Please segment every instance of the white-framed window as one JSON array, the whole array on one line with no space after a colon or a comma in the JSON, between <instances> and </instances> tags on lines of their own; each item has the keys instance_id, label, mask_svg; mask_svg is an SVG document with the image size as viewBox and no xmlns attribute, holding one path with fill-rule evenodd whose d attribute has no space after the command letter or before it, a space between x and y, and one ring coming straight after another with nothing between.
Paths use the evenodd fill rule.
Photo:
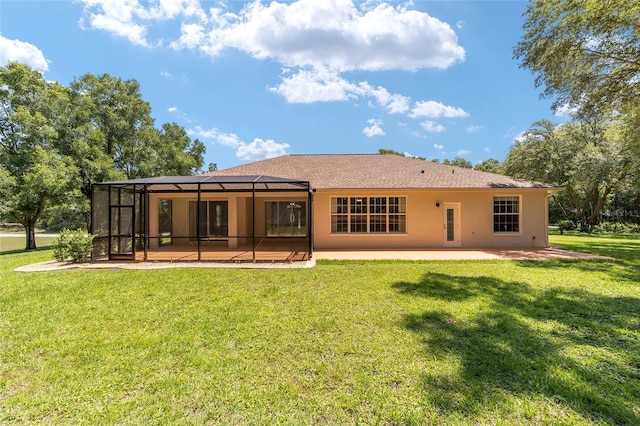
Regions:
<instances>
[{"instance_id":1,"label":"white-framed window","mask_svg":"<svg viewBox=\"0 0 640 426\"><path fill-rule=\"evenodd\" d=\"M493 230L495 234L507 233L516 234L521 232L521 213L520 215L521 200L521 196L493 196Z\"/></svg>"},{"instance_id":2,"label":"white-framed window","mask_svg":"<svg viewBox=\"0 0 640 426\"><path fill-rule=\"evenodd\" d=\"M406 233L406 197L389 197L385 196L363 197L354 196L350 197L331 197L331 233Z\"/></svg>"}]
</instances>

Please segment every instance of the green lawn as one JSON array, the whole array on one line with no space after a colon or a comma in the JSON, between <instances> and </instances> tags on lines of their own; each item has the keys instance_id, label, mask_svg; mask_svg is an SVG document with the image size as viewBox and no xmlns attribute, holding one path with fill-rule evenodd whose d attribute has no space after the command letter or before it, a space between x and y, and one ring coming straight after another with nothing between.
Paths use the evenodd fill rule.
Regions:
<instances>
[{"instance_id":1,"label":"green lawn","mask_svg":"<svg viewBox=\"0 0 640 426\"><path fill-rule=\"evenodd\" d=\"M52 258L49 250L0 255L0 423L69 424L121 423L130 424L524 424L640 424L640 237L587 237L572 235L552 236L552 244L617 257L617 261L320 262L315 269L275 270L220 270L78 271L39 273L13 273L14 267Z\"/></svg>"},{"instance_id":2,"label":"green lawn","mask_svg":"<svg viewBox=\"0 0 640 426\"><path fill-rule=\"evenodd\" d=\"M24 233L18 235L20 236L14 237L0 237L0 253L16 252L23 251L25 247L26 243ZM47 248L51 247L56 239L56 237L44 237L36 235L36 244L38 248Z\"/></svg>"}]
</instances>

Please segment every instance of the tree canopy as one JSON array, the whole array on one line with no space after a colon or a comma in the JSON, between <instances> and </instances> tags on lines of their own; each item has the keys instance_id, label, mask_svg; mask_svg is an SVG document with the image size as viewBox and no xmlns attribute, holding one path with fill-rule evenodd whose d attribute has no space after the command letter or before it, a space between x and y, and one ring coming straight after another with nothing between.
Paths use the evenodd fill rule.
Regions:
<instances>
[{"instance_id":1,"label":"tree canopy","mask_svg":"<svg viewBox=\"0 0 640 426\"><path fill-rule=\"evenodd\" d=\"M57 130L60 106L67 102L67 92L58 84L45 82L40 73L18 63L12 63L4 68L0 68L0 195L3 200L0 209L4 215L8 215L24 226L26 234L26 249L35 249L35 225L50 203L62 199L75 172L69 160L59 156L54 149L59 134Z\"/></svg>"},{"instance_id":2,"label":"tree canopy","mask_svg":"<svg viewBox=\"0 0 640 426\"><path fill-rule=\"evenodd\" d=\"M567 106L577 109L585 116L595 116L607 111L615 111L627 113L640 107L640 3L623 0L532 0L524 15L526 19L521 39L514 51L514 57L521 60L521 66L530 70L536 75L536 85L544 88L544 95L555 98L555 108Z\"/></svg>"},{"instance_id":3,"label":"tree canopy","mask_svg":"<svg viewBox=\"0 0 640 426\"><path fill-rule=\"evenodd\" d=\"M459 167L472 169L473 167L472 163L470 161L463 158L459 156L456 156L453 160L445 159L443 160L442 164L450 165Z\"/></svg>"},{"instance_id":4,"label":"tree canopy","mask_svg":"<svg viewBox=\"0 0 640 426\"><path fill-rule=\"evenodd\" d=\"M78 145L90 148L96 161L101 164L100 156L112 163L113 169L129 179L162 175L192 175L203 166L205 146L199 140L191 141L183 128L174 123L164 123L160 129L154 128L154 121L151 117L151 106L141 98L139 82L132 80L122 80L106 74L99 76L87 74L72 82L70 88L75 105L81 106L76 111L75 129L77 137L69 140L71 146L66 147L71 153ZM102 176L102 170L97 173Z\"/></svg>"},{"instance_id":5,"label":"tree canopy","mask_svg":"<svg viewBox=\"0 0 640 426\"><path fill-rule=\"evenodd\" d=\"M502 166L499 160L494 158L489 158L475 165L474 168L476 170L488 172L493 173L502 174L503 172Z\"/></svg>"},{"instance_id":6,"label":"tree canopy","mask_svg":"<svg viewBox=\"0 0 640 426\"><path fill-rule=\"evenodd\" d=\"M380 148L379 150L379 154L384 155L391 155L406 156L422 160L423 160L427 159L424 157L416 156L412 156L406 153L402 153L391 149Z\"/></svg>"},{"instance_id":7,"label":"tree canopy","mask_svg":"<svg viewBox=\"0 0 640 426\"><path fill-rule=\"evenodd\" d=\"M637 172L637 162L628 153L628 149L623 142L618 123L593 122L574 122L558 125L545 120L536 123L524 134L523 138L515 142L503 165L506 173L511 176L550 183L566 188L557 196L561 207L567 216L577 218L585 229L598 223L610 196L620 189L628 182L634 179Z\"/></svg>"},{"instance_id":8,"label":"tree canopy","mask_svg":"<svg viewBox=\"0 0 640 426\"><path fill-rule=\"evenodd\" d=\"M149 104L141 98L139 84L134 80L124 80L105 74L98 76L87 74L65 87L57 83L45 81L41 73L19 63L10 63L0 69L0 194L4 200L0 208L0 213L24 225L27 235L26 249L36 248L33 230L37 221L48 211L55 210L62 215L79 214L89 225L89 200L92 183L123 178L134 178L164 175L192 175L203 167L205 147L200 141L190 139L185 130L175 123L164 123L159 130L154 125Z\"/></svg>"}]
</instances>

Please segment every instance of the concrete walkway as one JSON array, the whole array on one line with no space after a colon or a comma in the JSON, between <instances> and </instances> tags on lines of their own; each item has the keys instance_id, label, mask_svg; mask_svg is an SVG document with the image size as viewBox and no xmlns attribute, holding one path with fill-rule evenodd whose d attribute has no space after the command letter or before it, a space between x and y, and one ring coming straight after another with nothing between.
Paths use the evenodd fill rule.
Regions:
<instances>
[{"instance_id":1,"label":"concrete walkway","mask_svg":"<svg viewBox=\"0 0 640 426\"><path fill-rule=\"evenodd\" d=\"M15 269L16 272L30 272L81 269L89 270L102 269L117 269L142 270L184 268L221 268L270 269L310 268L315 266L317 260L410 260L414 261L433 260L532 260L541 261L555 259L568 259L587 260L591 259L606 260L616 260L607 257L569 251L553 247L543 249L525 249L521 250L503 249L472 250L466 249L431 250L399 250L389 251L369 250L349 251L345 250L337 251L315 251L312 259L307 261L285 262L261 262L257 263L247 262L124 262L103 261L78 264L50 261L23 266Z\"/></svg>"},{"instance_id":2,"label":"concrete walkway","mask_svg":"<svg viewBox=\"0 0 640 426\"><path fill-rule=\"evenodd\" d=\"M315 251L312 256L317 260L323 259L330 260L539 260L562 259L599 259L614 260L610 258L584 253L573 252L554 247L540 249L483 249L411 250L380 251L374 250L368 251L364 250L352 251Z\"/></svg>"}]
</instances>

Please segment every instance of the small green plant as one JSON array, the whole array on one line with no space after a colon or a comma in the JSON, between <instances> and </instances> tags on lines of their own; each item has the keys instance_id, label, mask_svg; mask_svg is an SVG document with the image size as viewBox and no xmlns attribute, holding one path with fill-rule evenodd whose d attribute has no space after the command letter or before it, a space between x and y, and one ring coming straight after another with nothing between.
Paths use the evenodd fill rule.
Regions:
<instances>
[{"instance_id":1,"label":"small green plant","mask_svg":"<svg viewBox=\"0 0 640 426\"><path fill-rule=\"evenodd\" d=\"M576 229L576 225L573 221L569 220L559 220L558 225L561 235L563 235L564 231L567 230L574 230Z\"/></svg>"},{"instance_id":2,"label":"small green plant","mask_svg":"<svg viewBox=\"0 0 640 426\"><path fill-rule=\"evenodd\" d=\"M60 237L55 241L54 248L54 257L57 261L62 262L70 258L73 263L81 263L86 262L91 251L94 235L88 234L84 231L80 229L73 230L65 229L60 233Z\"/></svg>"}]
</instances>

